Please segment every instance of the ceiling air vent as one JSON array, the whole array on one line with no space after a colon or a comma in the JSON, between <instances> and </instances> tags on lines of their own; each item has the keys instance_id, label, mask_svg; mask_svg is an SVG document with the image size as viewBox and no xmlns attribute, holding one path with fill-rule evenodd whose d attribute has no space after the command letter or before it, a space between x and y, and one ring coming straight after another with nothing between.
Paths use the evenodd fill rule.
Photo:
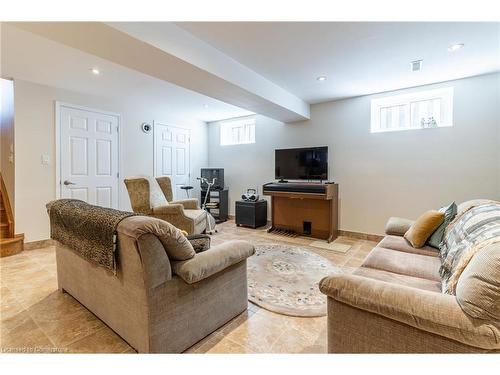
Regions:
<instances>
[{"instance_id":1,"label":"ceiling air vent","mask_svg":"<svg viewBox=\"0 0 500 375\"><path fill-rule=\"evenodd\" d=\"M422 67L423 60L415 60L417 61L413 61L409 64L411 64L411 70L412 72L419 71L423 68Z\"/></svg>"}]
</instances>

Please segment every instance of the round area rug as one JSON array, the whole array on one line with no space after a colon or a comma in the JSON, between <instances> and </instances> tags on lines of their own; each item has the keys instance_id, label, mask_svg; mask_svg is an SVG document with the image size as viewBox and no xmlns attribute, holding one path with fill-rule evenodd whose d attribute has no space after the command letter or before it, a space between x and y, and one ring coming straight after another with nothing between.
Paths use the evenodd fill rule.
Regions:
<instances>
[{"instance_id":1,"label":"round area rug","mask_svg":"<svg viewBox=\"0 0 500 375\"><path fill-rule=\"evenodd\" d=\"M248 259L248 288L249 300L253 303L271 311L287 315L305 317L314 317L326 315L326 306L327 298L319 291L318 284L323 277L340 272L338 268L325 258L305 249L294 246L270 244L266 245L256 245L256 254Z\"/></svg>"}]
</instances>

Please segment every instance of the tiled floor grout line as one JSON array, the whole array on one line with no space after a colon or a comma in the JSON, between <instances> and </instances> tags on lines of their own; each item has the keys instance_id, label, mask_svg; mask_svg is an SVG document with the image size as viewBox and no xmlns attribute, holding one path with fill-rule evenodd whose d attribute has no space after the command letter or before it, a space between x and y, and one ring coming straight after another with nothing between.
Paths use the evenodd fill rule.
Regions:
<instances>
[{"instance_id":1,"label":"tiled floor grout line","mask_svg":"<svg viewBox=\"0 0 500 375\"><path fill-rule=\"evenodd\" d=\"M57 346L53 340L38 323L36 319L32 315L32 311L31 313L30 308L31 306L28 307L20 301L19 300L17 296L16 292L6 287L9 290L13 297L16 301L23 309L21 313L26 313L34 324L44 335L51 343L54 347L58 347ZM18 327L24 323L20 322L19 324L13 327L13 329Z\"/></svg>"},{"instance_id":2,"label":"tiled floor grout line","mask_svg":"<svg viewBox=\"0 0 500 375\"><path fill-rule=\"evenodd\" d=\"M288 328L286 329L284 329L278 336L271 345L270 348L272 353L273 351L273 350L276 344L286 332Z\"/></svg>"},{"instance_id":3,"label":"tiled floor grout line","mask_svg":"<svg viewBox=\"0 0 500 375\"><path fill-rule=\"evenodd\" d=\"M55 347L53 348L57 348L58 346L53 339L39 324L35 319L35 317L34 319L28 311L29 316L37 327L47 338L52 344Z\"/></svg>"},{"instance_id":4,"label":"tiled floor grout line","mask_svg":"<svg viewBox=\"0 0 500 375\"><path fill-rule=\"evenodd\" d=\"M30 317L31 319L37 327L37 328L41 330L41 331L55 347L57 347L56 343L54 341L50 336L37 321L36 317L34 317L32 311L30 311L30 308L25 309L25 310Z\"/></svg>"},{"instance_id":5,"label":"tiled floor grout line","mask_svg":"<svg viewBox=\"0 0 500 375\"><path fill-rule=\"evenodd\" d=\"M230 338L224 338L228 341L238 346L239 347L241 347L246 350L251 352L251 354L258 354L258 352L254 351L252 348L245 346L240 343L235 342L235 341Z\"/></svg>"},{"instance_id":6,"label":"tiled floor grout line","mask_svg":"<svg viewBox=\"0 0 500 375\"><path fill-rule=\"evenodd\" d=\"M76 344L81 341L88 338L89 337L103 330L107 327L105 324L104 326L89 334L65 345L66 348L70 347L72 345Z\"/></svg>"}]
</instances>

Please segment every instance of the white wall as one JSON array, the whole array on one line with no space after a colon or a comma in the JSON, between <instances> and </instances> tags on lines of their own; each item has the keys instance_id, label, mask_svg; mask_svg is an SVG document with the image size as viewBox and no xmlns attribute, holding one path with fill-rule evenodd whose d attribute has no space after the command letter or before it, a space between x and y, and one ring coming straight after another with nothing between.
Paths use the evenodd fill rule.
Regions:
<instances>
[{"instance_id":1,"label":"white wall","mask_svg":"<svg viewBox=\"0 0 500 375\"><path fill-rule=\"evenodd\" d=\"M11 207L14 212L15 208L15 201L14 180L15 176L14 163L13 155L14 137L14 100L13 83L11 80L1 79L0 77L0 132L1 136L0 145L0 169L5 185Z\"/></svg>"},{"instance_id":2,"label":"white wall","mask_svg":"<svg viewBox=\"0 0 500 375\"><path fill-rule=\"evenodd\" d=\"M448 128L430 129L370 134L370 100L387 94L373 95L313 105L311 109L311 120L297 123L285 124L260 116L256 116L256 143L251 145L219 146L219 123L209 123L208 139L209 145L208 159L210 167L225 167L225 181L230 190L230 212L234 214L234 203L246 188L258 187L261 194L262 184L274 180L274 148L329 145L329 178L339 183L340 215L340 229L369 233L382 233L386 220L391 216L414 218L425 210L439 207L453 200L458 202L477 197L500 199L500 132L499 95L500 73L398 91L403 92L442 87L454 86L454 127Z\"/></svg>"},{"instance_id":3,"label":"white wall","mask_svg":"<svg viewBox=\"0 0 500 375\"><path fill-rule=\"evenodd\" d=\"M454 127L448 128L373 134L369 133L370 99L376 95L313 105L311 120L299 123L285 124L257 115L256 144L236 146L219 146L219 126L216 122L207 126L203 123L173 117L176 108L169 108L168 103L160 97L144 98L141 102L115 98L100 98L19 80L15 81L16 219L17 233L25 232L27 242L49 238L48 218L44 207L47 202L55 198L55 155L54 100L117 112L122 115L124 157L123 162L124 175L153 175L153 137L140 131L140 123L156 120L192 129L191 161L192 185L197 186L195 178L199 173L199 168L207 166L225 168L225 180L230 189L230 211L234 214L234 202L246 188L258 187L260 194L262 185L274 179L274 148L328 145L330 152L330 178L340 184L340 229L371 233L382 233L385 222L389 216L417 217L425 209L438 207L452 200L460 201L476 197L500 199L500 74L475 77L431 86L425 88L454 86L455 90L454 111ZM123 190L120 201L122 209L129 209L128 195ZM52 162L47 166L40 165L41 154L49 154Z\"/></svg>"},{"instance_id":4,"label":"white wall","mask_svg":"<svg viewBox=\"0 0 500 375\"><path fill-rule=\"evenodd\" d=\"M128 100L125 94L123 98L103 98L77 93L24 81L15 80L15 113L16 185L15 190L16 198L16 232L25 234L26 242L40 240L49 238L49 222L45 208L45 204L56 197L55 184L55 113L54 102L59 101L119 113L122 121L123 177L139 175L153 176L153 134L144 134L140 128L141 123L148 122L152 124L154 120L191 129L191 167L192 185L197 186L195 177L199 175L200 168L207 166L207 125L203 122L176 118L171 115L176 112L174 108L169 108L168 101L161 97L144 97L141 102ZM127 193L121 181L120 208L130 210L130 205ZM42 165L40 157L44 154L50 155L50 165Z\"/></svg>"}]
</instances>

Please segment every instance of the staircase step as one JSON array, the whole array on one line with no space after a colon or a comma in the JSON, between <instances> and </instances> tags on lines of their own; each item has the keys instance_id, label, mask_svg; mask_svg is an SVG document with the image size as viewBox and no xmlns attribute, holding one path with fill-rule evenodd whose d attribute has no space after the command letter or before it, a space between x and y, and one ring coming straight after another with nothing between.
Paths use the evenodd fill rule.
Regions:
<instances>
[{"instance_id":1,"label":"staircase step","mask_svg":"<svg viewBox=\"0 0 500 375\"><path fill-rule=\"evenodd\" d=\"M18 234L13 238L9 238L1 239L0 242L0 257L3 257L13 255L23 251L24 241L24 234Z\"/></svg>"},{"instance_id":2,"label":"staircase step","mask_svg":"<svg viewBox=\"0 0 500 375\"><path fill-rule=\"evenodd\" d=\"M1 208L0 209L0 223L5 223L9 222L7 220L7 214L5 209Z\"/></svg>"},{"instance_id":3,"label":"staircase step","mask_svg":"<svg viewBox=\"0 0 500 375\"><path fill-rule=\"evenodd\" d=\"M0 238L4 239L9 237L9 225L6 223L0 223Z\"/></svg>"}]
</instances>

